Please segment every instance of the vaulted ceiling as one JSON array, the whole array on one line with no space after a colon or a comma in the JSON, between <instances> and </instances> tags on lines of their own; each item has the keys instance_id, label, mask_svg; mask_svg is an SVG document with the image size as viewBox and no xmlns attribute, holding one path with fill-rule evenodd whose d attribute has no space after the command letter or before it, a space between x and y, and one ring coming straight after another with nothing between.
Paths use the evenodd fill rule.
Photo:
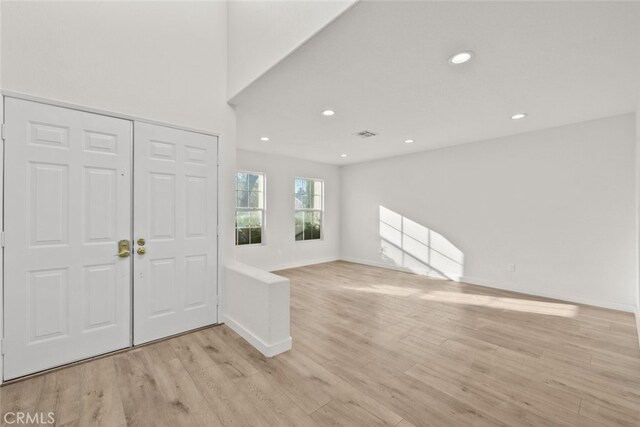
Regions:
<instances>
[{"instance_id":1,"label":"vaulted ceiling","mask_svg":"<svg viewBox=\"0 0 640 427\"><path fill-rule=\"evenodd\" d=\"M635 111L640 89L640 2L479 2L363 1L355 6L232 99L237 108L237 135L239 148L337 164L344 164L416 152L615 115ZM473 60L461 65L452 65L447 61L451 55L462 50L474 51ZM366 129L378 135L363 139L353 134ZM509 116L518 112L529 113L524 120L511 120ZM332 117L320 115L323 109L336 110ZM268 142L260 141L263 136L270 137Z\"/></svg>"}]
</instances>

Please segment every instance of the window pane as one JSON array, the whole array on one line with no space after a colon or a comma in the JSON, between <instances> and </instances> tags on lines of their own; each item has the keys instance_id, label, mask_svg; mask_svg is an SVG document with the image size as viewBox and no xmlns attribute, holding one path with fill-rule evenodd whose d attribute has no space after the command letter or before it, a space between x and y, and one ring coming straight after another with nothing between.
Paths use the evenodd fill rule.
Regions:
<instances>
[{"instance_id":1,"label":"window pane","mask_svg":"<svg viewBox=\"0 0 640 427\"><path fill-rule=\"evenodd\" d=\"M304 207L302 199L303 201L304 194L302 193L296 193L295 196L295 209L300 209Z\"/></svg>"},{"instance_id":2,"label":"window pane","mask_svg":"<svg viewBox=\"0 0 640 427\"><path fill-rule=\"evenodd\" d=\"M315 181L309 180L307 185L308 189L308 194L311 196L309 197L313 197L314 193L314 182Z\"/></svg>"},{"instance_id":3,"label":"window pane","mask_svg":"<svg viewBox=\"0 0 640 427\"><path fill-rule=\"evenodd\" d=\"M250 192L249 195L249 207L258 209L262 209L263 207L263 193L261 192Z\"/></svg>"},{"instance_id":4,"label":"window pane","mask_svg":"<svg viewBox=\"0 0 640 427\"><path fill-rule=\"evenodd\" d=\"M312 239L320 239L321 237L321 217L322 213L320 212L313 212L313 228Z\"/></svg>"},{"instance_id":5,"label":"window pane","mask_svg":"<svg viewBox=\"0 0 640 427\"><path fill-rule=\"evenodd\" d=\"M245 191L247 190L248 174L240 172L239 171L236 175L236 190L240 190Z\"/></svg>"},{"instance_id":6,"label":"window pane","mask_svg":"<svg viewBox=\"0 0 640 427\"><path fill-rule=\"evenodd\" d=\"M250 224L250 212L248 211L237 211L236 214L236 227L240 228L243 227L248 227Z\"/></svg>"},{"instance_id":7,"label":"window pane","mask_svg":"<svg viewBox=\"0 0 640 427\"><path fill-rule=\"evenodd\" d=\"M262 225L262 212L260 211L254 211L250 212L250 226L253 227L261 227Z\"/></svg>"},{"instance_id":8,"label":"window pane","mask_svg":"<svg viewBox=\"0 0 640 427\"><path fill-rule=\"evenodd\" d=\"M309 189L309 181L307 180L297 178L295 181L295 208L297 209L310 208Z\"/></svg>"},{"instance_id":9,"label":"window pane","mask_svg":"<svg viewBox=\"0 0 640 427\"><path fill-rule=\"evenodd\" d=\"M248 200L249 202L249 193L246 191L237 191L236 194L237 195L237 199L236 206L239 207L249 207Z\"/></svg>"},{"instance_id":10,"label":"window pane","mask_svg":"<svg viewBox=\"0 0 640 427\"><path fill-rule=\"evenodd\" d=\"M304 212L304 235L303 239L306 240L312 239L311 238L313 232L312 227L313 229L313 212Z\"/></svg>"},{"instance_id":11,"label":"window pane","mask_svg":"<svg viewBox=\"0 0 640 427\"><path fill-rule=\"evenodd\" d=\"M322 195L322 181L318 180L314 180L316 181L312 181L313 189L313 194L316 195Z\"/></svg>"},{"instance_id":12,"label":"window pane","mask_svg":"<svg viewBox=\"0 0 640 427\"><path fill-rule=\"evenodd\" d=\"M318 195L314 195L313 198L312 202L312 206L309 208L321 210L322 208L322 196Z\"/></svg>"},{"instance_id":13,"label":"window pane","mask_svg":"<svg viewBox=\"0 0 640 427\"><path fill-rule=\"evenodd\" d=\"M261 242L261 237L262 229L260 228L251 228L250 231L250 243L253 244L260 244Z\"/></svg>"},{"instance_id":14,"label":"window pane","mask_svg":"<svg viewBox=\"0 0 640 427\"><path fill-rule=\"evenodd\" d=\"M312 212L306 211L308 212L299 212L299 214L303 214L303 229L302 236L299 240L312 240L321 238L321 212L316 211Z\"/></svg>"},{"instance_id":15,"label":"window pane","mask_svg":"<svg viewBox=\"0 0 640 427\"><path fill-rule=\"evenodd\" d=\"M309 227L312 225L313 221L313 212L306 211L305 213L304 211L305 217L304 215L305 227Z\"/></svg>"},{"instance_id":16,"label":"window pane","mask_svg":"<svg viewBox=\"0 0 640 427\"><path fill-rule=\"evenodd\" d=\"M296 212L295 215L295 240L303 240L304 220L304 212Z\"/></svg>"},{"instance_id":17,"label":"window pane","mask_svg":"<svg viewBox=\"0 0 640 427\"><path fill-rule=\"evenodd\" d=\"M295 198L295 208L297 209L301 209L308 208L308 196L304 194L297 194Z\"/></svg>"},{"instance_id":18,"label":"window pane","mask_svg":"<svg viewBox=\"0 0 640 427\"><path fill-rule=\"evenodd\" d=\"M237 229L236 238L236 245L240 245L249 244L250 241L249 236L249 230L251 229L245 228L239 228Z\"/></svg>"},{"instance_id":19,"label":"window pane","mask_svg":"<svg viewBox=\"0 0 640 427\"><path fill-rule=\"evenodd\" d=\"M251 191L263 191L263 175L254 174L250 174L248 178L248 190Z\"/></svg>"}]
</instances>

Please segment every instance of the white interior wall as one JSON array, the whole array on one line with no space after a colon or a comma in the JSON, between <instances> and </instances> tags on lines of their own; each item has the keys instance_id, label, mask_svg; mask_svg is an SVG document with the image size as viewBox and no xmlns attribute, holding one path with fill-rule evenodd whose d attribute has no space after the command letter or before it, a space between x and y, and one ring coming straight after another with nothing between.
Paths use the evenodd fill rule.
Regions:
<instances>
[{"instance_id":1,"label":"white interior wall","mask_svg":"<svg viewBox=\"0 0 640 427\"><path fill-rule=\"evenodd\" d=\"M236 251L237 260L249 265L271 271L303 265L335 260L339 258L340 174L338 166L300 160L282 156L239 150L237 154L237 169L241 170L264 173L266 177L266 220L262 245L237 246ZM294 199L294 181L296 177L323 179L325 192L323 229L323 240L301 241L295 242Z\"/></svg>"},{"instance_id":2,"label":"white interior wall","mask_svg":"<svg viewBox=\"0 0 640 427\"><path fill-rule=\"evenodd\" d=\"M0 90L3 88L2 83L2 17L3 2L0 0ZM3 296L4 292L0 292L0 332L4 337L3 320L4 319L3 312ZM4 248L0 248L0 283L4 277ZM0 177L4 177L4 150L3 147L0 151ZM0 212L4 213L4 206L3 185L0 185ZM4 104L0 98L0 118L4 124ZM3 374L3 362L2 355L0 355L0 382L2 382ZM0 223L4 229L3 214L0 214ZM2 179L0 179L0 183L2 183Z\"/></svg>"},{"instance_id":3,"label":"white interior wall","mask_svg":"<svg viewBox=\"0 0 640 427\"><path fill-rule=\"evenodd\" d=\"M358 0L271 1L267 0L251 1L231 1L228 8L229 66L228 95L231 98L319 31L354 4Z\"/></svg>"},{"instance_id":4,"label":"white interior wall","mask_svg":"<svg viewBox=\"0 0 640 427\"><path fill-rule=\"evenodd\" d=\"M635 147L636 161L635 165L636 171L635 180L636 190L636 203L637 221L636 225L637 231L637 251L636 255L638 263L637 276L636 318L638 336L640 341L640 94L638 98L638 103L635 115L635 130L636 140Z\"/></svg>"},{"instance_id":5,"label":"white interior wall","mask_svg":"<svg viewBox=\"0 0 640 427\"><path fill-rule=\"evenodd\" d=\"M630 114L405 156L343 167L341 171L341 258L367 263L398 267L390 258L398 254L387 246L381 255L380 205L410 219L408 231L419 243L406 237L404 252L411 268L421 266L405 254L424 251L423 226L435 231L451 243L434 234L433 245L450 255L454 246L464 253L464 281L533 294L613 308L633 311L637 302L636 257L636 213L634 187L634 116ZM432 260L436 267L449 268L443 257L434 252ZM514 264L515 272L508 271L508 264ZM391 230L383 224L383 235Z\"/></svg>"},{"instance_id":6,"label":"white interior wall","mask_svg":"<svg viewBox=\"0 0 640 427\"><path fill-rule=\"evenodd\" d=\"M234 200L232 191L235 163L235 113L226 101L227 63L226 2L3 2L2 27L2 85L3 89L210 131L219 134L222 168L220 188L221 223L226 230L232 229ZM232 260L234 248L232 232L221 237L222 253Z\"/></svg>"},{"instance_id":7,"label":"white interior wall","mask_svg":"<svg viewBox=\"0 0 640 427\"><path fill-rule=\"evenodd\" d=\"M220 135L220 158L221 164L219 201L221 230L233 230L234 213L235 133L235 111L226 103L227 63L226 2L43 2L2 2L0 46L2 54L0 85L3 89L84 106L210 131ZM220 265L234 261L235 248L232 231L220 236Z\"/></svg>"}]
</instances>

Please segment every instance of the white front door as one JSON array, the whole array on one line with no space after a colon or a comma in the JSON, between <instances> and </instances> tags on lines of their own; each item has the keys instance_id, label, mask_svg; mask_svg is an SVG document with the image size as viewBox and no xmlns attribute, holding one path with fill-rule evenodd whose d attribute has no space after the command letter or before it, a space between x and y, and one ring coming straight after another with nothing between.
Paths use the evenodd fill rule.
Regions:
<instances>
[{"instance_id":1,"label":"white front door","mask_svg":"<svg viewBox=\"0 0 640 427\"><path fill-rule=\"evenodd\" d=\"M130 121L10 98L5 98L5 210L4 229L6 234L4 291L5 333L4 377L9 379L130 346L131 342L131 257L117 257L119 240L131 238L131 159L132 125Z\"/></svg>"},{"instance_id":2,"label":"white front door","mask_svg":"<svg viewBox=\"0 0 640 427\"><path fill-rule=\"evenodd\" d=\"M144 123L135 122L134 215L134 243L134 344L139 344L217 322L217 137ZM137 253L144 246L144 254Z\"/></svg>"}]
</instances>

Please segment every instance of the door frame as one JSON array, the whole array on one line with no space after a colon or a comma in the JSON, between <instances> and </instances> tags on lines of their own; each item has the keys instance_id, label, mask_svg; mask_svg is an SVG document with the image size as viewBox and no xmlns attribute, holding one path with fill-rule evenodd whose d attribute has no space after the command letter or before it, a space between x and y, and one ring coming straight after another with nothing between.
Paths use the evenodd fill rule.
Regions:
<instances>
[{"instance_id":1,"label":"door frame","mask_svg":"<svg viewBox=\"0 0 640 427\"><path fill-rule=\"evenodd\" d=\"M220 240L220 182L221 176L220 147L221 137L219 133L175 124L127 114L55 100L7 90L0 90L0 120L2 128L0 154L0 287L0 384L4 383L4 340L6 323L4 317L4 287L5 283L4 276L5 271L4 234L4 213L5 155L5 98L12 98L88 113L130 121L132 136L131 154L132 190L131 197L133 198L133 169L134 165L133 150L135 142L134 126L135 122L139 122L162 126L178 130L197 133L217 138L216 149L216 208L217 212L216 219L216 317L215 324L219 324L221 317L221 273L220 262L222 258ZM131 268L131 320L130 343L129 348L133 348L133 268ZM133 221L130 232L133 240ZM131 214L133 219L133 201L132 199Z\"/></svg>"}]
</instances>

